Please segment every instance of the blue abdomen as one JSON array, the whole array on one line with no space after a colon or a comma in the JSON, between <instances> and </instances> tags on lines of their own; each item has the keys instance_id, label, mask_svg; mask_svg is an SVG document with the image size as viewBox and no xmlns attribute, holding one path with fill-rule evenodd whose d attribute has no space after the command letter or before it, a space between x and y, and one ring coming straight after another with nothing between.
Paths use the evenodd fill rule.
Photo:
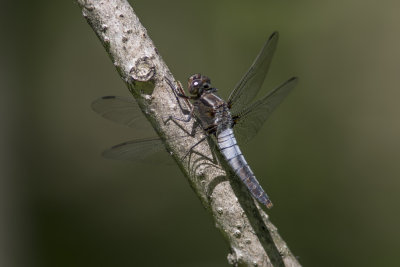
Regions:
<instances>
[{"instance_id":1,"label":"blue abdomen","mask_svg":"<svg viewBox=\"0 0 400 267\"><path fill-rule=\"evenodd\" d=\"M260 185L241 152L234 136L233 130L229 128L224 130L217 134L218 145L221 152L235 173L243 182L249 190L253 197L268 208L272 208L272 203Z\"/></svg>"}]
</instances>

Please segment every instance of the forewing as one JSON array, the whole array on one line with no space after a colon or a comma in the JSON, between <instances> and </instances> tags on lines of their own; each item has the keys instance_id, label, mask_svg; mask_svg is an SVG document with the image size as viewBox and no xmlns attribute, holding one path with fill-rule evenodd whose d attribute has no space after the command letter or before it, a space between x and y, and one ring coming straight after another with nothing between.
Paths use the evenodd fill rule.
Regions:
<instances>
[{"instance_id":1,"label":"forewing","mask_svg":"<svg viewBox=\"0 0 400 267\"><path fill-rule=\"evenodd\" d=\"M245 143L254 137L261 127L271 114L282 101L290 92L294 88L298 81L299 78L293 77L269 93L263 98L255 102L250 106L235 117L234 116L235 124L234 128L235 132L235 135L239 141Z\"/></svg>"},{"instance_id":2,"label":"forewing","mask_svg":"<svg viewBox=\"0 0 400 267\"><path fill-rule=\"evenodd\" d=\"M269 38L263 47L253 63L247 72L242 78L236 86L229 97L228 101L228 105L230 106L232 114L237 114L242 110L255 98L259 91L264 81L268 71L274 52L276 48L279 36L278 32L274 32Z\"/></svg>"},{"instance_id":3,"label":"forewing","mask_svg":"<svg viewBox=\"0 0 400 267\"><path fill-rule=\"evenodd\" d=\"M133 98L118 96L104 96L94 101L91 105L92 109L97 113L103 117L112 121L131 127L139 126L142 127L149 127L150 125L148 121L145 118L137 103Z\"/></svg>"}]
</instances>

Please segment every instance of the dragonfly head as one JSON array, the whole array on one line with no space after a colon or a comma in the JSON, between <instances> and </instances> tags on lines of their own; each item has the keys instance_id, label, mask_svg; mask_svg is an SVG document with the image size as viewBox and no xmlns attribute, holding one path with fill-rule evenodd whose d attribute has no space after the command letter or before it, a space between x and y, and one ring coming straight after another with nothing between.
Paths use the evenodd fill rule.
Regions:
<instances>
[{"instance_id":1,"label":"dragonfly head","mask_svg":"<svg viewBox=\"0 0 400 267\"><path fill-rule=\"evenodd\" d=\"M188 86L189 92L190 94L199 96L203 94L203 92L204 92L211 89L210 79L206 76L199 74L195 74L191 76L190 77L188 81Z\"/></svg>"}]
</instances>

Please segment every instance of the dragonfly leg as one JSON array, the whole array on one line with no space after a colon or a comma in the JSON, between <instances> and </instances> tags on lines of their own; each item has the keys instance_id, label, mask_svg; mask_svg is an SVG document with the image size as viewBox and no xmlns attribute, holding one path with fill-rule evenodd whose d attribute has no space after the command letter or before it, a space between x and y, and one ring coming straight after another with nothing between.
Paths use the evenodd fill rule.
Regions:
<instances>
[{"instance_id":1,"label":"dragonfly leg","mask_svg":"<svg viewBox=\"0 0 400 267\"><path fill-rule=\"evenodd\" d=\"M189 111L183 108L180 101L180 98L182 98L186 100L185 102L187 106L191 106L189 101L188 100L192 98L190 96L186 96L183 89L182 88L181 84L178 82L178 89L175 85L171 80L165 77L165 80L166 82L172 90L176 99L177 102L180 108L184 114L189 112Z\"/></svg>"},{"instance_id":2,"label":"dragonfly leg","mask_svg":"<svg viewBox=\"0 0 400 267\"><path fill-rule=\"evenodd\" d=\"M202 138L196 143L187 151L185 155L182 159L183 160L192 152L194 148L205 140L207 140L205 139L209 136L207 135Z\"/></svg>"},{"instance_id":3,"label":"dragonfly leg","mask_svg":"<svg viewBox=\"0 0 400 267\"><path fill-rule=\"evenodd\" d=\"M165 80L172 90L180 109L184 115L189 115L185 118L179 118L171 116L168 116L164 123L166 123L170 120L180 121L184 122L188 122L191 120L193 113L194 108L190 103L188 100L192 98L190 97L185 95L180 83L178 83L178 89L175 85L170 79L166 78L165 79ZM190 106L190 110L188 110L182 107L181 101L180 101L182 98L186 100L186 106Z\"/></svg>"},{"instance_id":4,"label":"dragonfly leg","mask_svg":"<svg viewBox=\"0 0 400 267\"><path fill-rule=\"evenodd\" d=\"M180 83L178 81L178 87L169 79L165 77L166 82L172 90L179 106L183 114L188 116L185 118L178 118L170 115L164 122L165 123L171 120L175 123L189 135L193 137L195 136L197 130L199 125L198 121L195 121L192 128L191 133L188 133L177 121L184 122L188 122L192 119L194 112L194 106L188 100L194 100L198 99L198 96L187 96L184 92ZM194 148L205 140L209 134L215 133L216 126L212 125L206 129L202 129L209 133L205 136L190 148L182 159L184 159L192 152ZM181 99L185 99L186 106L190 106L190 110L184 109L181 103Z\"/></svg>"},{"instance_id":5,"label":"dragonfly leg","mask_svg":"<svg viewBox=\"0 0 400 267\"><path fill-rule=\"evenodd\" d=\"M206 140L207 137L211 134L215 133L217 126L218 125L212 125L210 126L205 129L204 129L207 133L207 134L191 147L182 159L184 159L192 152L194 148L205 140Z\"/></svg>"},{"instance_id":6,"label":"dragonfly leg","mask_svg":"<svg viewBox=\"0 0 400 267\"><path fill-rule=\"evenodd\" d=\"M164 122L165 125L168 121L172 120L185 122L189 122L191 119L193 115L194 107L195 106L192 106L190 111L187 117L185 118L181 118L175 117L171 115L170 114Z\"/></svg>"}]
</instances>

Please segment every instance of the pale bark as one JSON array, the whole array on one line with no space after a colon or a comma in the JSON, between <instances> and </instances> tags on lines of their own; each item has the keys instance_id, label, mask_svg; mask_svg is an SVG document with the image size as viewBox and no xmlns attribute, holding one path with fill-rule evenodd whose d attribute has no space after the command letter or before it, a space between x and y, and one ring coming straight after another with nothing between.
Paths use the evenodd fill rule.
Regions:
<instances>
[{"instance_id":1,"label":"pale bark","mask_svg":"<svg viewBox=\"0 0 400 267\"><path fill-rule=\"evenodd\" d=\"M188 150L205 135L200 133L194 137L189 136L178 140L169 138L177 135L182 136L183 130L172 122L164 123L166 116L171 115L178 117L183 116L171 89L165 81L166 77L174 82L173 77L129 3L125 0L77 0L84 16L102 43L119 73L138 102L144 113L165 143L167 149L174 158L204 206L211 214L215 221L215 224L229 244L231 249L228 260L234 266L301 266L290 251L284 241L277 232L277 228L271 223L267 215L252 198L247 190L225 165L218 165L195 153L191 153L188 157L182 159ZM195 150L208 157L213 158L208 142L202 142ZM180 123L187 131L191 131L192 123Z\"/></svg>"}]
</instances>

